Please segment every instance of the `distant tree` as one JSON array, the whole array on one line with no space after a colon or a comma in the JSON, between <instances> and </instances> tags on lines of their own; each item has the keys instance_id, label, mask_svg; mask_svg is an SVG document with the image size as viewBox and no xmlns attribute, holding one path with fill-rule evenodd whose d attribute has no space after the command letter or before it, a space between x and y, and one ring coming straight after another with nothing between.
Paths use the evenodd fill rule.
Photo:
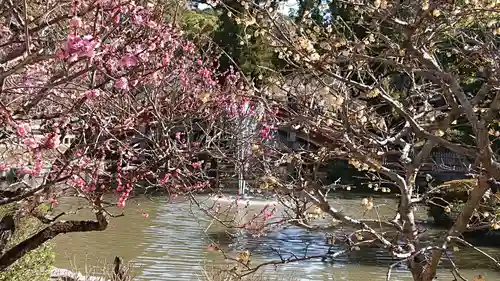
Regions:
<instances>
[{"instance_id":1,"label":"distant tree","mask_svg":"<svg viewBox=\"0 0 500 281\"><path fill-rule=\"evenodd\" d=\"M325 21L324 14L325 10L321 8L321 1L315 0L299 0L297 4L298 6L296 13L292 15L295 19L295 22L298 23L302 22L305 19L312 19L315 23L321 24Z\"/></svg>"},{"instance_id":2,"label":"distant tree","mask_svg":"<svg viewBox=\"0 0 500 281\"><path fill-rule=\"evenodd\" d=\"M257 20L245 11L245 2L229 0L230 1L223 1L218 5L219 19L220 24L215 34L214 39L215 43L222 49L223 53L220 59L220 69L224 71L232 67L237 68L258 86L263 84L265 78L271 74L279 67L279 60L276 53L268 47L265 34L261 33L262 29L256 28L253 23ZM276 4L272 6L276 9Z\"/></svg>"},{"instance_id":3,"label":"distant tree","mask_svg":"<svg viewBox=\"0 0 500 281\"><path fill-rule=\"evenodd\" d=\"M218 17L214 10L208 9L203 11L191 10L187 10L182 12L181 17L181 29L185 32L188 39L197 43L197 45L201 47L209 45L215 34L215 32L218 28L220 24L218 20Z\"/></svg>"}]
</instances>

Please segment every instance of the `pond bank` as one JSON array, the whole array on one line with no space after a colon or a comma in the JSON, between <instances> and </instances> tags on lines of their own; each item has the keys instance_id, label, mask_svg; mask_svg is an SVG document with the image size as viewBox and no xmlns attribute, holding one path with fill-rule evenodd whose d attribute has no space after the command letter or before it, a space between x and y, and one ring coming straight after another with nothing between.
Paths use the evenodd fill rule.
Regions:
<instances>
[{"instance_id":1,"label":"pond bank","mask_svg":"<svg viewBox=\"0 0 500 281\"><path fill-rule=\"evenodd\" d=\"M65 269L53 267L50 272L50 277L52 281L110 281L112 280L108 280L103 277L90 276L86 276L82 274L79 272L75 272Z\"/></svg>"}]
</instances>

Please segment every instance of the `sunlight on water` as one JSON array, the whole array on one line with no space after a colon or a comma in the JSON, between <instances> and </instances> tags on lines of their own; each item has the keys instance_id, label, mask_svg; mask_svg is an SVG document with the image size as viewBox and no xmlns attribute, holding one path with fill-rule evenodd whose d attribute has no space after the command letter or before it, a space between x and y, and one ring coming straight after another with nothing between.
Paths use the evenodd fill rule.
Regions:
<instances>
[{"instance_id":1,"label":"sunlight on water","mask_svg":"<svg viewBox=\"0 0 500 281\"><path fill-rule=\"evenodd\" d=\"M165 198L155 198L151 200L141 198L130 201L126 210L126 216L114 219L106 231L90 233L73 233L56 237L56 266L86 272L85 267L102 265L103 260L110 261L117 255L134 263L137 280L175 281L179 280L202 280L202 269L208 266L228 264L219 253L207 251L207 246L212 242L217 242L234 257L240 250L249 250L252 254L252 263L257 264L263 261L280 260L273 248L288 251L282 256L305 255L305 244L309 255L324 253L327 248L324 235L318 232L308 232L292 227L257 238L247 235L234 237L226 234L223 230L215 228L207 233L203 231L209 224L208 219L187 202L167 204ZM364 249L336 259L333 263L315 260L263 268L264 274L269 277L284 276L291 276L293 280L344 280L348 281L385 280L388 265L394 261L385 251L378 249ZM463 250L454 254L458 265L464 268L461 273L471 279L476 274L484 274L487 280L500 280L500 274L488 268L488 262L476 254ZM359 210L359 199L334 199L333 202L344 207L347 213ZM404 266L394 269L392 281L408 281L413 280ZM73 199L61 200L61 209L76 208L77 204ZM441 269L439 280L450 281L454 279L448 269ZM380 199L381 203L394 206L394 200ZM500 256L499 249L487 249L492 255ZM91 217L91 213L82 213L77 216L83 218ZM389 209L386 213L380 208L380 216L392 214ZM149 217L142 216L142 211L149 212ZM422 209L421 216L426 213Z\"/></svg>"}]
</instances>

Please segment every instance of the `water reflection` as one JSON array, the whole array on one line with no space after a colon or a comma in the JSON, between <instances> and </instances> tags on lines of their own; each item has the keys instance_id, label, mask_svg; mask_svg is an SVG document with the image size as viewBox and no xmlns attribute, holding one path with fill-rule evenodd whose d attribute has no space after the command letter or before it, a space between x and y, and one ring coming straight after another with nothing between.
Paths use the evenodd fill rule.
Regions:
<instances>
[{"instance_id":1,"label":"water reflection","mask_svg":"<svg viewBox=\"0 0 500 281\"><path fill-rule=\"evenodd\" d=\"M323 254L328 248L324 234L320 232L309 232L295 227L291 227L260 237L253 237L249 235L231 235L216 227L204 232L210 222L203 214L187 202L178 202L174 204L167 204L165 198L155 198L151 200L144 198L138 198L130 201L126 210L126 216L114 219L106 231L99 233L73 233L56 237L57 267L73 268L75 263L81 271L85 265L101 266L102 260L112 261L116 254L134 262L136 268L135 272L139 280L175 281L180 280L201 280L202 269L208 265L222 265L227 264L219 253L207 251L207 246L214 241L220 243L222 248L234 256L241 250L249 250L252 254L252 262L256 264L263 261L279 260L278 252L287 257L293 254L297 256L304 255L307 244L307 255ZM294 280L385 280L388 265L395 261L385 251L373 248L350 253L346 256L341 256L330 262L314 260L282 265L278 267L271 266L263 268L263 272L269 277L293 274ZM453 254L464 275L471 279L476 274L484 274L487 280L500 280L500 274L490 269L489 263L485 259L469 250L464 249ZM334 198L331 202L343 207L346 213L359 213L359 198ZM393 214L391 210L395 205L395 200L378 198L376 203L387 205L386 209L380 207L378 216L389 216ZM395 269L392 280L404 281L413 279L403 266ZM75 209L79 203L72 198L61 201L61 209ZM453 280L450 270L442 269L438 280ZM486 249L491 255L500 256L500 251L496 249ZM92 213L88 212L75 215L80 218L92 217ZM419 218L426 219L425 209L419 211ZM376 217L376 214L367 214L367 217ZM142 216L144 212L149 213L149 217Z\"/></svg>"}]
</instances>

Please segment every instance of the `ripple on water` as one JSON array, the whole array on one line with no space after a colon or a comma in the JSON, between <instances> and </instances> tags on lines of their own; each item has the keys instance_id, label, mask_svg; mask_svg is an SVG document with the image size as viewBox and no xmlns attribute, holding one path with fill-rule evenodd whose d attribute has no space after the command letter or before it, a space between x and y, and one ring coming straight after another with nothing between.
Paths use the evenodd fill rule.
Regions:
<instances>
[{"instance_id":1,"label":"ripple on water","mask_svg":"<svg viewBox=\"0 0 500 281\"><path fill-rule=\"evenodd\" d=\"M144 229L144 244L148 245L145 251L148 255L141 255L136 258L137 265L142 271L141 278L145 280L172 280L173 276L177 280L182 280L181 276L187 279L184 280L191 280L187 277L193 277L193 273L201 270L201 264L204 259L203 249L207 246L202 237L202 233L195 217L191 216L180 216L187 210L174 212L170 204L159 208L157 216L152 222L153 226Z\"/></svg>"},{"instance_id":2,"label":"ripple on water","mask_svg":"<svg viewBox=\"0 0 500 281\"><path fill-rule=\"evenodd\" d=\"M324 234L317 232L310 232L292 227L257 238L246 235L232 237L219 230L205 235L203 229L209 224L198 211L192 217L187 203L171 204L153 204L145 200L141 202L141 208L150 209L151 216L146 220L140 216L116 219L104 233L85 233L58 237L56 241L58 256L67 252L72 255L104 256L111 260L116 254L134 262L139 280L172 281L197 280L203 266L207 264L224 264L220 254L207 252L206 247L212 241L216 241L234 257L238 251L248 250L253 254L252 259L255 263L279 258L273 248L289 251L283 255L304 255L306 244L308 255L323 254L328 248ZM277 268L269 267L263 269L266 275L273 276L278 275L293 276L295 280L344 280L349 281L372 280L384 280L388 265L394 261L387 251L376 249L365 249L338 258L332 263L323 263L318 260L284 265ZM490 270L462 270L472 280L473 275L479 273L486 275L488 280L500 280L500 275ZM404 267L396 270L393 281L410 281L411 277ZM441 280L453 280L447 270L441 270ZM474 259L477 264L482 263L476 255L462 260L465 265ZM68 267L59 257L57 266ZM354 205L359 205L359 201L352 201ZM462 251L454 254L462 256ZM342 249L335 246L334 251Z\"/></svg>"}]
</instances>

